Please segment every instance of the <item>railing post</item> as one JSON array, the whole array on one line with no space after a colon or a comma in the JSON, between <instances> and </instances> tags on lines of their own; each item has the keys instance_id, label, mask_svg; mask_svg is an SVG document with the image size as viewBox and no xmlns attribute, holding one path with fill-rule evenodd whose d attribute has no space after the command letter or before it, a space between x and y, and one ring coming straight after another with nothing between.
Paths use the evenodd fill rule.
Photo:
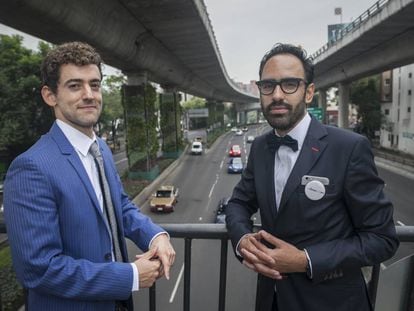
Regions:
<instances>
[{"instance_id":1,"label":"railing post","mask_svg":"<svg viewBox=\"0 0 414 311\"><path fill-rule=\"evenodd\" d=\"M369 283L368 293L373 307L373 309L375 309L375 305L377 292L378 286L380 269L380 265L378 264L372 267L371 279Z\"/></svg>"},{"instance_id":2,"label":"railing post","mask_svg":"<svg viewBox=\"0 0 414 311\"><path fill-rule=\"evenodd\" d=\"M220 273L219 294L219 311L224 311L225 309L226 284L227 270L227 258L228 244L228 240L226 239L221 239L221 245L220 266Z\"/></svg>"},{"instance_id":3,"label":"railing post","mask_svg":"<svg viewBox=\"0 0 414 311\"><path fill-rule=\"evenodd\" d=\"M149 292L149 307L150 311L155 311L156 309L156 284L154 281L154 284L150 287Z\"/></svg>"},{"instance_id":4,"label":"railing post","mask_svg":"<svg viewBox=\"0 0 414 311\"><path fill-rule=\"evenodd\" d=\"M190 311L190 293L191 271L191 247L192 239L190 238L185 238L185 248L184 253L185 251L184 262L184 295L183 299L184 303L183 310L186 311Z\"/></svg>"}]
</instances>

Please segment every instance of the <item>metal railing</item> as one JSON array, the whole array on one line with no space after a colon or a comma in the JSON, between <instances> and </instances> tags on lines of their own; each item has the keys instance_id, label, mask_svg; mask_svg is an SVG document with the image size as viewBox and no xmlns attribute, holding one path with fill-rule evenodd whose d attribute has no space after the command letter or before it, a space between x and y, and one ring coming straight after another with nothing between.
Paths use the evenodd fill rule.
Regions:
<instances>
[{"instance_id":1,"label":"metal railing","mask_svg":"<svg viewBox=\"0 0 414 311\"><path fill-rule=\"evenodd\" d=\"M382 9L390 0L379 0L373 5L358 17L343 28L339 29L338 32L332 40L328 42L310 56L313 60L325 52L331 47L335 45L338 41L343 39L345 36L359 28L362 25L370 18L380 12Z\"/></svg>"},{"instance_id":2,"label":"metal railing","mask_svg":"<svg viewBox=\"0 0 414 311\"><path fill-rule=\"evenodd\" d=\"M160 224L169 233L171 238L180 238L184 239L184 282L183 311L190 311L191 286L190 288L191 272L191 251L193 239L198 239L221 240L220 269L218 311L225 311L226 285L227 271L228 233L225 224ZM378 285L380 270L380 265L375 265L372 270L371 279L368 284L368 291L372 302L375 303ZM397 226L396 229L400 242L414 242L414 226ZM156 287L155 285L149 289L149 307L150 311L156 311ZM411 298L407 310L412 310L414 306L414 302ZM0 225L0 233L6 233L5 226ZM414 276L410 276L411 284L414 285ZM255 231L259 230L261 226L255 226ZM1 299L0 294L0 310L2 310Z\"/></svg>"}]
</instances>

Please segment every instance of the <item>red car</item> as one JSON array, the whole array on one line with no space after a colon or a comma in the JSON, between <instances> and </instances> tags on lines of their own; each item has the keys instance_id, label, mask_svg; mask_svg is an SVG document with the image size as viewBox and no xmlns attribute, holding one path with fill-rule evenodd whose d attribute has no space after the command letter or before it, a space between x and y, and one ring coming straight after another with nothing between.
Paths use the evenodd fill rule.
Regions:
<instances>
[{"instance_id":1,"label":"red car","mask_svg":"<svg viewBox=\"0 0 414 311\"><path fill-rule=\"evenodd\" d=\"M229 152L229 156L232 157L240 157L241 155L241 150L239 145L234 145L230 148Z\"/></svg>"}]
</instances>

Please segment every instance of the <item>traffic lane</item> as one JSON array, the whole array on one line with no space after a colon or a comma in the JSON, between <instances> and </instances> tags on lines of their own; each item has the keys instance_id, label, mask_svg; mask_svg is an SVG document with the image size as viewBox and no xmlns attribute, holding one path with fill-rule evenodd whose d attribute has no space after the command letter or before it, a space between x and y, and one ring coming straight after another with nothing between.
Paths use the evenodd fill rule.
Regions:
<instances>
[{"instance_id":1,"label":"traffic lane","mask_svg":"<svg viewBox=\"0 0 414 311\"><path fill-rule=\"evenodd\" d=\"M394 221L397 226L414 225L414 212L412 207L414 206L414 196L412 196L412 190L414 187L414 180L403 175L399 174L391 169L383 168L378 165L378 172L380 177L384 180L385 184L384 191L393 203L394 207ZM401 243L395 255L390 259L384 262L382 267L385 267L395 263L400 260L414 253L414 243L404 242L406 243Z\"/></svg>"},{"instance_id":2,"label":"traffic lane","mask_svg":"<svg viewBox=\"0 0 414 311\"><path fill-rule=\"evenodd\" d=\"M379 176L384 180L385 184L385 188L384 190L386 194L391 200L394 206L394 219L396 224L403 225L414 225L414 212L413 208L414 204L414 197L412 194L412 189L414 189L414 180L396 173L390 170L378 167Z\"/></svg>"}]
</instances>

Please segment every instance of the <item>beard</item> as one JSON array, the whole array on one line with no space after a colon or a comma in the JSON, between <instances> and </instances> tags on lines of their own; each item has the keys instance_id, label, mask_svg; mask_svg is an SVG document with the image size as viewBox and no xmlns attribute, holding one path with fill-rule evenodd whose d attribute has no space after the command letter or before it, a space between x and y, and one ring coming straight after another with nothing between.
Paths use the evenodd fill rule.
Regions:
<instances>
[{"instance_id":1,"label":"beard","mask_svg":"<svg viewBox=\"0 0 414 311\"><path fill-rule=\"evenodd\" d=\"M273 101L265 108L261 100L261 106L263 114L265 118L271 127L277 130L286 132L294 128L297 123L303 118L306 112L306 104L303 98L299 104L294 107L291 105L282 101L278 102ZM284 114L272 114L270 110L275 107L282 107L288 110L288 113Z\"/></svg>"}]
</instances>

